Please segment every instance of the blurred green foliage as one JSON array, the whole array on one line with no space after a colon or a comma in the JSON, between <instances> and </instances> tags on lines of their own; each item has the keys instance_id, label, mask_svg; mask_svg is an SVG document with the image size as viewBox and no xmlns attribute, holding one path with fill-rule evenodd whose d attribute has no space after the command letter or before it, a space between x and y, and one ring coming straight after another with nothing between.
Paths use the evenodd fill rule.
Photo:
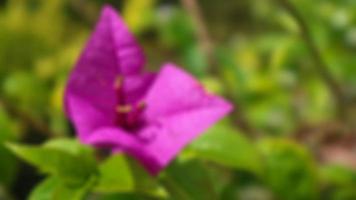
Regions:
<instances>
[{"instance_id":1,"label":"blurred green foliage","mask_svg":"<svg viewBox=\"0 0 356 200\"><path fill-rule=\"evenodd\" d=\"M218 199L267 200L271 199L302 200L306 199L349 200L356 199L356 156L354 150L356 143L356 56L356 2L352 0L289 0L300 13L308 27L322 58L327 64L327 69L342 89L346 111L342 119L337 113L338 103L315 67L315 59L300 34L301 28L292 14L275 0L248 0L219 2L211 0L197 0L212 39L214 63L201 48L198 27L187 9L178 1L150 0L102 1L96 0L0 0L0 199L29 199L33 200L64 199L147 199ZM144 48L148 59L147 68L158 69L163 61L175 61L199 78L208 90L224 95L236 104L236 112L188 146L171 165L156 178L150 176L131 158L124 155L112 155L103 161L92 148L79 144L73 137L74 133L63 112L62 98L66 80L97 19L101 6L105 3L110 3L118 9Z\"/></svg>"}]
</instances>

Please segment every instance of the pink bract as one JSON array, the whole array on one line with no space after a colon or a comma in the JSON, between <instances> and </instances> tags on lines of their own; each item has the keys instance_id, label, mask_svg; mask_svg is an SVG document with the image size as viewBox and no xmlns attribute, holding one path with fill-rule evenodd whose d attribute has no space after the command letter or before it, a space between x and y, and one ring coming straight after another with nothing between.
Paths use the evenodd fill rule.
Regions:
<instances>
[{"instance_id":1,"label":"pink bract","mask_svg":"<svg viewBox=\"0 0 356 200\"><path fill-rule=\"evenodd\" d=\"M109 6L105 6L95 30L88 42L69 78L65 94L66 113L74 125L81 142L103 148L108 148L114 152L124 152L138 159L152 175L156 175L191 141L232 110L231 104L220 97L207 93L201 85L189 74L173 64L165 64L157 74L142 71L145 58L142 50L118 14Z\"/></svg>"}]
</instances>

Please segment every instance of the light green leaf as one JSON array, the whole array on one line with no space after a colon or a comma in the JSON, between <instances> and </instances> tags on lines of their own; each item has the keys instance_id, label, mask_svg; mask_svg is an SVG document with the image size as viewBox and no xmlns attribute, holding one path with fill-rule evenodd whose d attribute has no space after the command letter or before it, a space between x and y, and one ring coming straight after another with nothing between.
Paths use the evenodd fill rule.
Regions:
<instances>
[{"instance_id":1,"label":"light green leaf","mask_svg":"<svg viewBox=\"0 0 356 200\"><path fill-rule=\"evenodd\" d=\"M92 149L89 148L84 146L77 141L78 140L67 138L57 138L59 139L50 140L43 145L46 148L48 148L60 150L67 153L75 156L76 155L91 155L92 153Z\"/></svg>"},{"instance_id":2,"label":"light green leaf","mask_svg":"<svg viewBox=\"0 0 356 200\"><path fill-rule=\"evenodd\" d=\"M154 0L132 0L130 1L126 1L124 5L123 14L124 18L130 29L131 30L137 33L141 31L148 26L152 22L153 14L153 8L156 1Z\"/></svg>"},{"instance_id":3,"label":"light green leaf","mask_svg":"<svg viewBox=\"0 0 356 200\"><path fill-rule=\"evenodd\" d=\"M95 189L98 192L106 193L121 192L128 192L134 190L134 179L128 164L126 160L123 155L113 155L105 161L99 166L99 172L100 178L98 184Z\"/></svg>"},{"instance_id":4,"label":"light green leaf","mask_svg":"<svg viewBox=\"0 0 356 200\"><path fill-rule=\"evenodd\" d=\"M75 187L64 184L59 178L53 176L46 179L35 188L30 195L29 200L64 200L62 199L71 200L82 200L87 194L96 181L96 177L93 176L81 185Z\"/></svg>"},{"instance_id":5,"label":"light green leaf","mask_svg":"<svg viewBox=\"0 0 356 200\"><path fill-rule=\"evenodd\" d=\"M75 142L62 139L60 139L55 141L51 141L41 146L26 145L10 144L7 145L9 149L22 159L35 166L45 173L53 174L58 176L69 184L77 185L87 180L89 176L96 172L96 166L95 161L91 152L87 147L81 146Z\"/></svg>"},{"instance_id":6,"label":"light green leaf","mask_svg":"<svg viewBox=\"0 0 356 200\"><path fill-rule=\"evenodd\" d=\"M55 178L53 177L49 177L36 186L36 188L32 191L30 195L29 200L48 200L52 198L54 191L59 181Z\"/></svg>"},{"instance_id":7,"label":"light green leaf","mask_svg":"<svg viewBox=\"0 0 356 200\"><path fill-rule=\"evenodd\" d=\"M356 188L356 171L347 168L342 166L334 165L327 165L320 168L321 178L322 178L324 182L337 185L343 186L350 185L354 185Z\"/></svg>"},{"instance_id":8,"label":"light green leaf","mask_svg":"<svg viewBox=\"0 0 356 200\"><path fill-rule=\"evenodd\" d=\"M165 199L167 196L167 192L160 184L157 178L150 175L142 166L139 162L135 160L130 157L127 157L128 161L130 165L131 171L135 181L135 191L138 193L143 194L147 196L152 196L150 197Z\"/></svg>"}]
</instances>

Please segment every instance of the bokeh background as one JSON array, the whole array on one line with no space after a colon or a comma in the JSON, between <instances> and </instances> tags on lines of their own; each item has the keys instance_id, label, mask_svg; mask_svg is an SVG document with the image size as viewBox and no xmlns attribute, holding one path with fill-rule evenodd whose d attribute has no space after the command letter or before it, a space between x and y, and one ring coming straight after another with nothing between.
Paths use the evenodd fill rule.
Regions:
<instances>
[{"instance_id":1,"label":"bokeh background","mask_svg":"<svg viewBox=\"0 0 356 200\"><path fill-rule=\"evenodd\" d=\"M192 143L164 173L171 175L171 179L157 178L173 199L239 199L244 200L295 199L352 200L356 198L356 0L228 0L221 1L211 0L110 0L0 0L0 199L26 199L34 188L45 176L41 171L12 154L7 146L8 142L38 145L57 137L74 137L74 131L64 115L62 105L63 91L67 77L95 24L102 6L107 2L117 8L145 50L148 69L158 70L163 63L169 61L177 63L197 77L209 90L222 95L236 104L235 112L209 131L215 133L212 138L206 137ZM133 190L120 194L116 191L107 192L104 188L101 193L90 192L89 199L146 199Z\"/></svg>"}]
</instances>

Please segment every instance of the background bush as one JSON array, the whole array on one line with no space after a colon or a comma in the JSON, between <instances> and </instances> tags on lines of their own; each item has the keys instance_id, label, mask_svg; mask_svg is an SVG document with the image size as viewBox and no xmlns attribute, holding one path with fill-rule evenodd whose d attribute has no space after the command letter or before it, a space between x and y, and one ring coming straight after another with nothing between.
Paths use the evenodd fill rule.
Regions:
<instances>
[{"instance_id":1,"label":"background bush","mask_svg":"<svg viewBox=\"0 0 356 200\"><path fill-rule=\"evenodd\" d=\"M0 0L0 199L30 199L34 200L61 199L228 199L256 200L283 199L287 200L310 199L351 200L356 198L356 113L356 2L352 0L253 0L227 1L202 0L198 1L140 0L112 1L86 0ZM132 159L124 155L114 155L103 161L97 161L95 150L79 144L74 138L74 132L63 113L62 102L64 86L69 73L95 24L101 7L105 3L110 3L118 9L144 48L148 59L147 68L157 70L163 62L169 60L177 63L200 79L208 89L226 97L236 104L236 111L186 148L174 162L158 178L151 177ZM189 6L188 2L198 3L196 8ZM201 11L201 19L197 19L195 13Z\"/></svg>"}]
</instances>

